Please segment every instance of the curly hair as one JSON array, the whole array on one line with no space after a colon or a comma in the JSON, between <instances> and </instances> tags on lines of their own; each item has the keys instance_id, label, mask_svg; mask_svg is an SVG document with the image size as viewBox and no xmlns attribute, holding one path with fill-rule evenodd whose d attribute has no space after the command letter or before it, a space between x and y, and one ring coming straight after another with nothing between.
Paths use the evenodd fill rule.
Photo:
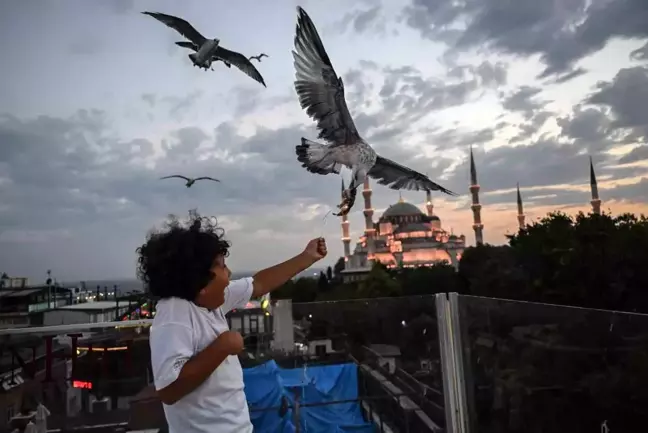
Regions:
<instances>
[{"instance_id":1,"label":"curly hair","mask_svg":"<svg viewBox=\"0 0 648 433\"><path fill-rule=\"evenodd\" d=\"M183 225L176 216L170 215L162 230L152 230L147 236L146 242L136 250L138 254L137 267L138 278L144 283L146 289L153 295L160 298L177 297L191 301L195 300L199 292L210 282L213 277L212 266L217 256L228 256L230 243L224 239L224 230L217 225L216 217L201 217L196 210L190 210L188 219Z\"/></svg>"}]
</instances>

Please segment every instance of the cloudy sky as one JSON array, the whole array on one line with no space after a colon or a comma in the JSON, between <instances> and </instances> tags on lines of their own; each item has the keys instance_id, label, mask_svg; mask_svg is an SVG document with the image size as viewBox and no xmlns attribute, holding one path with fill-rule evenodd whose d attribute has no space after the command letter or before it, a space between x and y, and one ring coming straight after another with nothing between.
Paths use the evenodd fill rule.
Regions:
<instances>
[{"instance_id":1,"label":"cloudy sky","mask_svg":"<svg viewBox=\"0 0 648 433\"><path fill-rule=\"evenodd\" d=\"M253 1L197 0L134 0L88 1L7 0L0 3L0 272L41 280L49 268L59 280L134 277L135 249L143 242L146 231L172 213L183 215L192 208L219 218L233 244L230 265L235 271L256 270L299 252L310 237L326 235L332 264L342 252L339 219L321 219L339 200L340 177L309 175L295 160L294 147L302 137L317 138L312 123L300 109L293 87L292 47L298 0ZM520 182L529 220L558 208L570 212L589 209L588 157L595 161L603 207L614 213L648 211L648 16L646 0L516 0L365 0L356 2L300 0L318 28L337 73L344 79L348 104L360 133L382 154L426 173L462 196L451 200L436 194L435 209L446 227L474 242L468 199L467 153L473 145L482 195L485 241L503 243L506 232L515 231L515 183ZM258 66L269 88L265 89L233 68L215 65L215 73L192 68L186 51L172 43L183 38L140 11L146 10L182 16L208 37L218 37L224 47L250 55L266 52L270 56ZM158 181L158 177L176 173L219 177L223 184L199 183L187 190L179 180ZM399 193L374 185L374 206L378 214L397 199ZM350 217L353 237L363 231L361 200ZM403 193L405 200L422 205L425 197L419 193Z\"/></svg>"}]
</instances>

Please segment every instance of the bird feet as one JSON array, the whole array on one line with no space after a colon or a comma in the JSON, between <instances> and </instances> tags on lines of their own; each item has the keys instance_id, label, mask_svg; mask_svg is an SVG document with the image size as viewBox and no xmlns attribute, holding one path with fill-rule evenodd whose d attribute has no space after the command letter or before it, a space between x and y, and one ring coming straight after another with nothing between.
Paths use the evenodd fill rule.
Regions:
<instances>
[{"instance_id":1,"label":"bird feet","mask_svg":"<svg viewBox=\"0 0 648 433\"><path fill-rule=\"evenodd\" d=\"M333 215L336 216L344 216L348 214L350 210L350 208L346 205L338 205L338 206L341 210L337 213L333 212Z\"/></svg>"},{"instance_id":2,"label":"bird feet","mask_svg":"<svg viewBox=\"0 0 648 433\"><path fill-rule=\"evenodd\" d=\"M345 189L342 193L342 199L341 203L336 206L340 209L340 213L334 213L335 216L344 216L348 214L350 210L354 203L354 198L349 190Z\"/></svg>"}]
</instances>

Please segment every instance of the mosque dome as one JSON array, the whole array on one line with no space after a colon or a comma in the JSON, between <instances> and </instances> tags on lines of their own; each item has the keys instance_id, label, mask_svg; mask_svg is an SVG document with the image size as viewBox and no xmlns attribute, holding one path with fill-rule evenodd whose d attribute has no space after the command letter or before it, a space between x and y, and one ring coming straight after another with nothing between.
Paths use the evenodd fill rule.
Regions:
<instances>
[{"instance_id":1,"label":"mosque dome","mask_svg":"<svg viewBox=\"0 0 648 433\"><path fill-rule=\"evenodd\" d=\"M401 200L397 203L391 206L382 214L382 218L398 217L405 216L410 216L423 215L423 213L418 207L414 205Z\"/></svg>"},{"instance_id":2,"label":"mosque dome","mask_svg":"<svg viewBox=\"0 0 648 433\"><path fill-rule=\"evenodd\" d=\"M420 223L410 223L398 228L393 232L396 233L405 233L418 232L422 231L426 232L430 230L429 227L424 224Z\"/></svg>"}]
</instances>

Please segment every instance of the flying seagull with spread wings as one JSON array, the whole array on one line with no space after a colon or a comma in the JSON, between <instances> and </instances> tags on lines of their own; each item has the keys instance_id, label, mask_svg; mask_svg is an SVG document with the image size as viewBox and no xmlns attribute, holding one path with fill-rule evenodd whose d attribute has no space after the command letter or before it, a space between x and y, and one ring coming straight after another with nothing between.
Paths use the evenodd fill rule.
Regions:
<instances>
[{"instance_id":1,"label":"flying seagull with spread wings","mask_svg":"<svg viewBox=\"0 0 648 433\"><path fill-rule=\"evenodd\" d=\"M251 56L248 58L251 62L252 59L257 60L257 62L261 62L261 59L264 57L269 57L268 55L264 53L260 53L259 55L255 56Z\"/></svg>"},{"instance_id":2,"label":"flying seagull with spread wings","mask_svg":"<svg viewBox=\"0 0 648 433\"><path fill-rule=\"evenodd\" d=\"M217 60L223 61L227 65L233 65L256 81L266 86L264 81L261 75L251 62L242 54L220 47L220 39L208 39L203 36L188 22L184 19L162 13L152 12L141 12L152 17L173 29L190 41L177 42L176 44L183 47L192 49L194 52L188 55L194 66L207 70L211 68L212 63Z\"/></svg>"},{"instance_id":3,"label":"flying seagull with spread wings","mask_svg":"<svg viewBox=\"0 0 648 433\"><path fill-rule=\"evenodd\" d=\"M411 190L440 191L450 195L457 195L434 182L423 174L376 154L372 147L359 135L346 104L342 79L337 76L313 22L308 15L301 7L297 7L298 17L293 54L296 77L294 84L302 108L316 121L319 132L318 138L325 140L327 144L318 143L302 137L300 145L296 146L297 159L309 172L324 175L332 173L339 174L343 165L352 170L352 178L349 187L343 193L343 199L339 206L341 212L334 215L347 215L354 204L358 187L363 184L367 176L375 179L381 184L396 190Z\"/></svg>"},{"instance_id":4,"label":"flying seagull with spread wings","mask_svg":"<svg viewBox=\"0 0 648 433\"><path fill-rule=\"evenodd\" d=\"M159 179L179 178L182 179L186 181L186 187L188 188L192 186L196 181L203 180L209 180L217 182L220 182L220 180L214 178L208 177L189 178L181 175L169 175L171 176L166 176Z\"/></svg>"}]
</instances>

